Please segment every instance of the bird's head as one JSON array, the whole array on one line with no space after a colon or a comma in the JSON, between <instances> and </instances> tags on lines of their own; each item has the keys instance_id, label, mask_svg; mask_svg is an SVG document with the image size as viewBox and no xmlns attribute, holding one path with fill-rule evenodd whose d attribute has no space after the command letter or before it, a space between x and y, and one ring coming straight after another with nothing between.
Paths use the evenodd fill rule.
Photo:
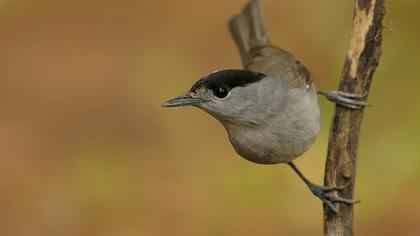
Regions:
<instances>
[{"instance_id":1,"label":"bird's head","mask_svg":"<svg viewBox=\"0 0 420 236\"><path fill-rule=\"evenodd\" d=\"M238 124L239 123L258 123L264 116L272 103L273 97L280 91L282 86L278 86L280 80L276 79L273 85L273 79L266 75L261 73L244 70L234 69L236 70L226 70L214 72L205 76L194 84L188 92L180 96L163 103L163 107L191 106L195 106L204 110L225 124L230 123Z\"/></svg>"}]
</instances>

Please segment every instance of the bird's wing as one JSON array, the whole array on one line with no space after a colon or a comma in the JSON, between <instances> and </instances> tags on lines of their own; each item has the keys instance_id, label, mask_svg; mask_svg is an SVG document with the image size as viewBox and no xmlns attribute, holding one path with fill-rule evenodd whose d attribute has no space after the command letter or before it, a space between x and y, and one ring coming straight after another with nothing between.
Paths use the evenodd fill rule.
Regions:
<instances>
[{"instance_id":1,"label":"bird's wing","mask_svg":"<svg viewBox=\"0 0 420 236\"><path fill-rule=\"evenodd\" d=\"M289 86L291 88L298 88L307 89L312 86L313 82L310 73L306 67L294 56L290 53L282 49L271 46L265 46L267 47L254 48L250 53L250 62L246 69L252 71L258 72L266 74L271 74L282 79L288 80Z\"/></svg>"}]
</instances>

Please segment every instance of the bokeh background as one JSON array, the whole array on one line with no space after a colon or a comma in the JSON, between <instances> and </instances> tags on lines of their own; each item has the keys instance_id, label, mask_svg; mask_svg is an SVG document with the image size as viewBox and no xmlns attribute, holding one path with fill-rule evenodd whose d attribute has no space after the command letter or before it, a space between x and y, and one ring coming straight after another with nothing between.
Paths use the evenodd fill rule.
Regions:
<instances>
[{"instance_id":1,"label":"bokeh background","mask_svg":"<svg viewBox=\"0 0 420 236\"><path fill-rule=\"evenodd\" d=\"M315 199L298 178L286 165L264 166L253 164L240 158L231 147L222 126L207 114L194 108L162 109L162 102L185 91L201 76L217 69L241 67L238 54L227 30L226 21L243 7L245 0L238 1L100 0L0 0L0 235L81 235L105 235L109 236L150 235L322 235L322 209L319 200ZM420 114L419 103L420 1L412 0L390 1L388 5L390 13L385 22L394 29L384 33L384 54L375 76L369 100L374 106L366 111L362 127L355 197L363 202L355 207L355 231L357 235L420 235L420 155L419 142ZM319 89L336 89L351 31L352 1L261 0L269 33L273 43L295 53L310 69ZM329 126L334 106L321 98L323 129L317 142L297 163L314 182L322 183Z\"/></svg>"}]
</instances>

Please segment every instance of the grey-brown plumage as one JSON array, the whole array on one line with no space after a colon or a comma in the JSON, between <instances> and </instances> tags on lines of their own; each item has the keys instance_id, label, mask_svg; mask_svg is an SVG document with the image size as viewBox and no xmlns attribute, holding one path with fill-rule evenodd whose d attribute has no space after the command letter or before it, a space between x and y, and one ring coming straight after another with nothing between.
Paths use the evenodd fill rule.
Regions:
<instances>
[{"instance_id":1,"label":"grey-brown plumage","mask_svg":"<svg viewBox=\"0 0 420 236\"><path fill-rule=\"evenodd\" d=\"M326 193L329 189L313 184L301 174L292 161L301 155L313 144L320 130L320 113L317 98L317 93L309 72L303 64L289 52L271 45L263 23L258 0L251 0L240 14L234 16L229 22L230 31L239 51L244 69L236 69L217 71L205 76L194 84L187 93L162 105L167 107L192 105L204 110L221 122L227 131L229 139L237 153L244 158L255 163L268 164L287 163L295 170L315 195L328 203L333 207L332 202L354 203L352 200L338 198L330 194Z\"/></svg>"},{"instance_id":2,"label":"grey-brown plumage","mask_svg":"<svg viewBox=\"0 0 420 236\"><path fill-rule=\"evenodd\" d=\"M262 20L261 11L258 1L250 1L245 7L240 14L233 16L228 23L229 29L234 40L239 50L242 61L244 67L246 67L251 59L250 54L251 50L255 48L264 47L270 45L270 41L265 28L264 24Z\"/></svg>"},{"instance_id":3,"label":"grey-brown plumage","mask_svg":"<svg viewBox=\"0 0 420 236\"><path fill-rule=\"evenodd\" d=\"M218 119L225 127L232 145L239 155L248 160L256 163L265 164L287 163L301 155L313 144L319 132L320 127L319 109L315 87L306 68L293 55L286 51L271 45L263 23L258 1L250 1L240 14L234 16L229 22L229 29L240 53L244 69L226 70L214 72L197 81L183 98L189 97L189 101L196 101L192 105L199 107ZM226 91L225 97L217 96L220 91ZM185 104L175 104L171 100L166 106Z\"/></svg>"},{"instance_id":4,"label":"grey-brown plumage","mask_svg":"<svg viewBox=\"0 0 420 236\"><path fill-rule=\"evenodd\" d=\"M286 51L271 45L263 23L258 1L251 1L239 15L235 15L229 22L229 28L239 50L243 64L246 70L263 73L270 77L266 86L271 87L275 86L280 93L273 91L268 91L263 99L268 101L267 106L261 105L253 113L263 112L270 115L261 120L259 124L245 129L229 122L225 124L232 144L240 155L251 161L266 164L288 162L303 154L315 140L319 132L319 107L317 101L316 91L308 70L293 55ZM258 85L256 91L273 90Z\"/></svg>"},{"instance_id":5,"label":"grey-brown plumage","mask_svg":"<svg viewBox=\"0 0 420 236\"><path fill-rule=\"evenodd\" d=\"M244 68L251 71L256 71L264 73L268 72L278 76L282 76L287 73L290 73L294 75L286 76L290 81L290 86L294 88L301 86L311 85L312 83L309 72L304 65L290 53L284 50L271 45L269 38L266 32L261 13L260 7L258 1L250 1L240 14L233 16L229 22L229 29L239 51Z\"/></svg>"}]
</instances>

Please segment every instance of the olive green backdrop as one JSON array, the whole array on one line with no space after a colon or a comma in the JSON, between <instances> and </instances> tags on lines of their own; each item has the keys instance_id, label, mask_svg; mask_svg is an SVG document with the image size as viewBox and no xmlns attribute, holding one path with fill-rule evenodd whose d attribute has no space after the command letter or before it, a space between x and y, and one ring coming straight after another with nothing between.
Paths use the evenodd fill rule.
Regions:
<instances>
[{"instance_id":1,"label":"olive green backdrop","mask_svg":"<svg viewBox=\"0 0 420 236\"><path fill-rule=\"evenodd\" d=\"M114 1L92 0L0 0L0 235L116 235L120 236L139 235L218 235L222 236L281 235L322 235L322 210L320 201L314 198L294 173L285 165L263 166L250 163L238 157L228 142L224 128L210 116L194 108L164 109L160 107L162 102L185 91L204 74L219 69L240 67L239 56L227 30L227 20L244 5L245 1L151 0L124 0ZM419 138L420 118L419 100L420 2L413 0L387 1L391 12L386 21L394 30L384 32L384 53L373 82L369 100L374 106L367 109L362 126L355 197L363 202L355 207L355 232L359 235L420 235L420 142ZM267 27L273 43L296 54L310 70L319 90L336 89L340 75L351 29L352 1L262 0ZM322 132L316 143L297 163L312 180L322 183L329 126L334 106L320 98L323 119Z\"/></svg>"}]
</instances>

